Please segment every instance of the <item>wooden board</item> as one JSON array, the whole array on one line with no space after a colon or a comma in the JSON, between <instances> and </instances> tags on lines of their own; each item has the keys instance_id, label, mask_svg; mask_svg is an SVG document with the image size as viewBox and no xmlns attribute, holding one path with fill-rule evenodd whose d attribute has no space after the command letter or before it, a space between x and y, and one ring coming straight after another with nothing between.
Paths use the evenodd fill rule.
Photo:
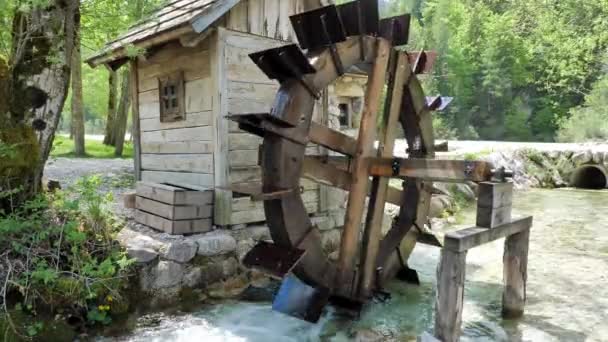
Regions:
<instances>
[{"instance_id":1,"label":"wooden board","mask_svg":"<svg viewBox=\"0 0 608 342\"><path fill-rule=\"evenodd\" d=\"M214 185L214 176L211 174L197 173L153 171L143 170L142 173L142 181L146 182L161 183L168 183L183 184L207 187L212 188Z\"/></svg>"},{"instance_id":2,"label":"wooden board","mask_svg":"<svg viewBox=\"0 0 608 342\"><path fill-rule=\"evenodd\" d=\"M173 142L196 141L213 141L213 126L201 126L203 127L185 128L157 131L147 132L142 132L142 145L151 142Z\"/></svg>"},{"instance_id":3,"label":"wooden board","mask_svg":"<svg viewBox=\"0 0 608 342\"><path fill-rule=\"evenodd\" d=\"M190 81L186 81L184 92L184 99L186 115L193 113L207 112L213 109L212 97L209 95L213 89L213 85L210 78L206 78ZM160 115L159 94L158 89L154 89L146 91L139 92L139 106L141 119L159 119ZM157 79L154 80L158 83Z\"/></svg>"},{"instance_id":4,"label":"wooden board","mask_svg":"<svg viewBox=\"0 0 608 342\"><path fill-rule=\"evenodd\" d=\"M275 97L278 89L279 88L278 83L259 83L243 81L235 81L233 80L228 82L228 113L233 114L264 113L270 112Z\"/></svg>"},{"instance_id":5,"label":"wooden board","mask_svg":"<svg viewBox=\"0 0 608 342\"><path fill-rule=\"evenodd\" d=\"M141 157L142 169L156 171L170 171L183 172L204 173L213 174L213 154L177 154L173 155L169 154L162 155L156 154L143 154Z\"/></svg>"},{"instance_id":6,"label":"wooden board","mask_svg":"<svg viewBox=\"0 0 608 342\"><path fill-rule=\"evenodd\" d=\"M231 213L231 225L242 224L247 223L262 222L267 220L265 214L263 206L261 209L235 212ZM304 203L307 213L313 213L318 212L318 202L308 202Z\"/></svg>"},{"instance_id":7,"label":"wooden board","mask_svg":"<svg viewBox=\"0 0 608 342\"><path fill-rule=\"evenodd\" d=\"M174 235L180 235L202 233L207 232L212 230L212 219L207 219L185 220L175 221L169 220L140 210L136 210L135 217L136 222L166 233Z\"/></svg>"},{"instance_id":8,"label":"wooden board","mask_svg":"<svg viewBox=\"0 0 608 342\"><path fill-rule=\"evenodd\" d=\"M142 144L141 153L146 154L209 154L213 153L213 143L208 141L186 141L184 142L149 142Z\"/></svg>"},{"instance_id":9,"label":"wooden board","mask_svg":"<svg viewBox=\"0 0 608 342\"><path fill-rule=\"evenodd\" d=\"M229 151L229 165L232 169L232 167L254 167L258 165L258 153L257 149L255 150L245 150Z\"/></svg>"},{"instance_id":10,"label":"wooden board","mask_svg":"<svg viewBox=\"0 0 608 342\"><path fill-rule=\"evenodd\" d=\"M158 82L157 78L165 74L175 72L180 70L184 72L184 78L186 82L209 77L211 68L210 61L210 52L208 46L184 47L178 42L172 42L164 47L150 58L140 63L139 70L139 87L142 92L154 89L158 89Z\"/></svg>"},{"instance_id":11,"label":"wooden board","mask_svg":"<svg viewBox=\"0 0 608 342\"><path fill-rule=\"evenodd\" d=\"M497 227L510 222L511 218L512 206L510 205L497 208L492 208L478 207L476 214L476 224L478 227L491 228Z\"/></svg>"},{"instance_id":12,"label":"wooden board","mask_svg":"<svg viewBox=\"0 0 608 342\"><path fill-rule=\"evenodd\" d=\"M212 111L204 111L206 112L191 113L185 114L185 120L181 120L173 122L161 122L159 118L148 118L140 120L141 131L155 131L172 129L183 128L189 128L201 126L209 126L213 124Z\"/></svg>"},{"instance_id":13,"label":"wooden board","mask_svg":"<svg viewBox=\"0 0 608 342\"><path fill-rule=\"evenodd\" d=\"M474 227L447 233L444 239L444 248L459 252L468 250L486 243L502 238L522 232L522 231L530 229L532 225L532 217L523 217L525 218L516 219L509 223L498 227L492 228Z\"/></svg>"},{"instance_id":14,"label":"wooden board","mask_svg":"<svg viewBox=\"0 0 608 342\"><path fill-rule=\"evenodd\" d=\"M464 300L464 292L466 265L466 258L467 252L456 252L449 250L441 250L441 257L437 272L438 277L435 307L435 335L440 341L449 342L458 342L460 334L462 319L462 312Z\"/></svg>"},{"instance_id":15,"label":"wooden board","mask_svg":"<svg viewBox=\"0 0 608 342\"><path fill-rule=\"evenodd\" d=\"M229 136L229 151L243 150L247 150L251 151L255 150L257 154L260 145L263 141L263 139L257 136L247 133L231 133Z\"/></svg>"},{"instance_id":16,"label":"wooden board","mask_svg":"<svg viewBox=\"0 0 608 342\"><path fill-rule=\"evenodd\" d=\"M478 188L478 207L491 208L498 208L511 205L513 197L513 183L511 182L502 183L488 182L480 182Z\"/></svg>"},{"instance_id":17,"label":"wooden board","mask_svg":"<svg viewBox=\"0 0 608 342\"><path fill-rule=\"evenodd\" d=\"M141 196L137 196L136 201L136 208L145 212L153 214L171 220L182 220L197 219L212 218L212 205L187 205L189 206L167 204L149 199Z\"/></svg>"},{"instance_id":18,"label":"wooden board","mask_svg":"<svg viewBox=\"0 0 608 342\"><path fill-rule=\"evenodd\" d=\"M213 203L213 193L211 190L203 191L193 190L186 188L165 184L155 183L142 181L137 183L136 188L137 196L143 197L149 199L159 202L176 206L183 205L196 205L200 206L205 205L209 205Z\"/></svg>"}]
</instances>

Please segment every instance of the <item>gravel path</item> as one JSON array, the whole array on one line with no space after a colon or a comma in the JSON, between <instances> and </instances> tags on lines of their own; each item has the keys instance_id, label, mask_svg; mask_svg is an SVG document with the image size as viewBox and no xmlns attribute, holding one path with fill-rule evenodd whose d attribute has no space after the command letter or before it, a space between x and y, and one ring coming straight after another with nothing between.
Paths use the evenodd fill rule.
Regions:
<instances>
[{"instance_id":1,"label":"gravel path","mask_svg":"<svg viewBox=\"0 0 608 342\"><path fill-rule=\"evenodd\" d=\"M82 158L51 158L47 163L44 172L44 176L49 179L58 181L63 189L67 189L74 184L80 179L87 176L98 175L102 178L102 183L98 191L105 193L112 192L114 196L114 204L112 209L116 213L129 218L133 216L132 210L124 209L122 194L126 192L134 191L134 172L133 161L130 159L104 159Z\"/></svg>"}]
</instances>

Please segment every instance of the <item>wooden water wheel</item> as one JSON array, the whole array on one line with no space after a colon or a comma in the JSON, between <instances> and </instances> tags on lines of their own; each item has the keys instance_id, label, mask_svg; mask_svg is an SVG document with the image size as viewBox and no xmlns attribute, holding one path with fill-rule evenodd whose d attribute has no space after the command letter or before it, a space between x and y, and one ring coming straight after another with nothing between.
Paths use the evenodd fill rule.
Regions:
<instances>
[{"instance_id":1,"label":"wooden water wheel","mask_svg":"<svg viewBox=\"0 0 608 342\"><path fill-rule=\"evenodd\" d=\"M393 48L408 43L409 15L379 20L376 1L361 0L338 6L330 6L297 15L291 18L299 43L251 54L251 58L269 78L278 80L281 85L270 113L257 113L230 117L243 129L264 137L260 158L263 174L262 187L265 212L274 245L265 244L248 256L250 264L263 266L279 277L290 271L306 284L330 295L363 303L402 267L417 240L421 239L440 245L426 230L433 181L485 181L492 177L492 166L483 162L444 160L436 160L431 112L446 105L442 97L426 98L417 76L430 68L432 54L423 52L409 53ZM357 139L312 121L315 102L327 87L353 68L368 72L368 81L364 106ZM299 191L302 176L349 192L338 262L331 261L323 250L319 231L310 221ZM385 202L400 205L400 211L389 232L382 235ZM403 129L409 148L408 158L397 158L392 155L399 125ZM324 158L306 155L306 146L310 143L318 144L341 155ZM389 178L403 179L403 189L390 187ZM385 87L386 97L384 113L379 113ZM382 115L381 126L377 127L378 115Z\"/></svg>"}]
</instances>

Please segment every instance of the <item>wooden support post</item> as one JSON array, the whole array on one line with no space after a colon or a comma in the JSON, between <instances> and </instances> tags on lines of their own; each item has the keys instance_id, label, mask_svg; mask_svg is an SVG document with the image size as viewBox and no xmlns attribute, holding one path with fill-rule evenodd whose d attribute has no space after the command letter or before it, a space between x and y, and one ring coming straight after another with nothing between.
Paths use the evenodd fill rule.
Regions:
<instances>
[{"instance_id":1,"label":"wooden support post","mask_svg":"<svg viewBox=\"0 0 608 342\"><path fill-rule=\"evenodd\" d=\"M374 177L372 184L365 229L363 239L363 244L361 256L361 269L359 282L358 297L364 299L369 297L374 287L378 251L382 235L382 228L384 215L385 201L388 193L389 177ZM387 99L387 107L384 117L383 134L379 138L380 144L377 156L386 158L393 155L397 127L405 84L411 73L408 62L408 56L404 53L395 53L396 59L389 84L389 87L392 91Z\"/></svg>"},{"instance_id":2,"label":"wooden support post","mask_svg":"<svg viewBox=\"0 0 608 342\"><path fill-rule=\"evenodd\" d=\"M506 238L504 248L503 264L504 288L502 303L502 314L504 318L517 318L523 316L526 297L526 292L527 270L529 241L530 229L526 229L519 233L510 236Z\"/></svg>"},{"instance_id":3,"label":"wooden support post","mask_svg":"<svg viewBox=\"0 0 608 342\"><path fill-rule=\"evenodd\" d=\"M369 181L369 176L367 164L365 158L370 157L374 148L373 143L376 137L376 119L384 87L391 46L387 39L377 38L376 57L369 80L361 122L357 144L356 153L353 159L352 179L341 242L337 273L335 281L336 292L352 299L354 292L354 272L363 211L364 213Z\"/></svg>"},{"instance_id":4,"label":"wooden support post","mask_svg":"<svg viewBox=\"0 0 608 342\"><path fill-rule=\"evenodd\" d=\"M480 227L493 228L511 222L511 215L513 192L513 183L511 182L500 183L492 182L483 182L479 184L478 193L477 218L476 225Z\"/></svg>"},{"instance_id":5,"label":"wooden support post","mask_svg":"<svg viewBox=\"0 0 608 342\"><path fill-rule=\"evenodd\" d=\"M444 342L455 342L459 340L462 318L466 262L466 257L467 251L457 252L446 249L442 249L441 254L441 259L437 271L437 287L435 309L435 337Z\"/></svg>"},{"instance_id":6,"label":"wooden support post","mask_svg":"<svg viewBox=\"0 0 608 342\"><path fill-rule=\"evenodd\" d=\"M141 135L139 105L139 72L137 59L130 61L131 73L131 84L132 122L132 137L134 148L134 163L135 179L140 182L141 178Z\"/></svg>"}]
</instances>

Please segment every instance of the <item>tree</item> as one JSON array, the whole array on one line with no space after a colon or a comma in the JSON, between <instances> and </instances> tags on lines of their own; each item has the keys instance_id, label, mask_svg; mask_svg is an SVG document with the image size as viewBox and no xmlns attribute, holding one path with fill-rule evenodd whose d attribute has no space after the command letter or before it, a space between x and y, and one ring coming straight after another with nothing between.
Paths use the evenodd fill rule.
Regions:
<instances>
[{"instance_id":1,"label":"tree","mask_svg":"<svg viewBox=\"0 0 608 342\"><path fill-rule=\"evenodd\" d=\"M82 65L81 54L80 12L78 12L76 16L75 28L76 32L75 45L72 55L72 100L71 105L72 131L74 138L74 154L77 156L82 157L86 155L85 146L85 133L84 116L83 93Z\"/></svg>"},{"instance_id":2,"label":"tree","mask_svg":"<svg viewBox=\"0 0 608 342\"><path fill-rule=\"evenodd\" d=\"M118 76L116 71L112 70L109 71L108 84L109 92L107 109L106 124L104 138L103 143L106 145L115 146L115 142L114 129L115 126L114 121L116 114L117 100L117 96Z\"/></svg>"},{"instance_id":3,"label":"tree","mask_svg":"<svg viewBox=\"0 0 608 342\"><path fill-rule=\"evenodd\" d=\"M76 21L80 0L75 0L33 1L30 7L21 4L13 8L10 64L3 61L4 66L0 68L0 88L3 93L0 100L0 148L8 152L0 154L0 195L0 209L11 210L40 191L41 179L45 163L48 158L69 87L72 51L75 43Z\"/></svg>"},{"instance_id":4,"label":"tree","mask_svg":"<svg viewBox=\"0 0 608 342\"><path fill-rule=\"evenodd\" d=\"M131 100L130 102L131 93L130 89L131 77L131 73L136 71L126 68L122 74L121 97L120 102L117 110L115 123L116 127L115 132L115 156L120 157L122 156L125 139L127 121Z\"/></svg>"}]
</instances>

